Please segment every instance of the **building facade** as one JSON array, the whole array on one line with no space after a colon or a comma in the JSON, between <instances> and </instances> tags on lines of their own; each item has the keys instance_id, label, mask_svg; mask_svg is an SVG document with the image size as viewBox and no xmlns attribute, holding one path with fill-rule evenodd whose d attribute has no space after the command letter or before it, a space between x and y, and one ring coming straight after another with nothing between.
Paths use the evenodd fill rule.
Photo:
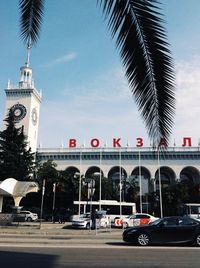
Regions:
<instances>
[{"instance_id":1,"label":"building facade","mask_svg":"<svg viewBox=\"0 0 200 268\"><path fill-rule=\"evenodd\" d=\"M200 148L188 147L187 148L183 147L178 148L174 147L160 152L156 151L151 148L132 148L127 147L123 148L76 148L45 149L39 148L37 151L37 159L42 162L51 160L57 164L57 170L66 170L72 174L79 174L85 178L89 178L97 174L112 180L117 183L129 180L129 179L134 178L142 181L142 194L157 190L159 186L159 177L163 186L167 186L182 181L188 181L194 184L200 184Z\"/></svg>"},{"instance_id":2,"label":"building facade","mask_svg":"<svg viewBox=\"0 0 200 268\"><path fill-rule=\"evenodd\" d=\"M102 177L110 179L116 184L134 178L138 180L142 183L142 194L157 190L160 179L162 185L170 185L182 181L188 181L194 184L200 184L200 148L188 146L168 148L166 150L158 152L151 148L139 147L134 148L128 147L104 148L96 146L95 148L58 148L54 149L42 148L37 148L37 141L39 122L39 118L41 99L41 93L35 88L32 76L32 70L30 66L30 48L27 48L27 59L25 65L20 68L20 80L18 86L12 86L9 81L5 91L6 95L6 102L5 117L8 113L9 109L13 110L18 127L24 126L24 131L28 138L29 145L39 161L44 162L51 160L55 162L58 170L65 170L74 175L78 174L85 178L89 178L97 174Z\"/></svg>"}]
</instances>

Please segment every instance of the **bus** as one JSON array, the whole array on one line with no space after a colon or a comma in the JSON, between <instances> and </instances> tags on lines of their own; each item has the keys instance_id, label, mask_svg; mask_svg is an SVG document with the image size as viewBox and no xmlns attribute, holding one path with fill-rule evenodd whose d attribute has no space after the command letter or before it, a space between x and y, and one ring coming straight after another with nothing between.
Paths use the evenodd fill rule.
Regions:
<instances>
[{"instance_id":1,"label":"bus","mask_svg":"<svg viewBox=\"0 0 200 268\"><path fill-rule=\"evenodd\" d=\"M136 213L136 203L126 202L120 202L116 200L101 200L101 202L97 201L74 201L74 207L75 211L79 211L76 209L80 203L81 209L81 213L89 213L94 209L105 211L107 212L107 215L109 215L111 220L111 222L113 222L115 218L119 218L119 217L123 219L125 217ZM121 210L121 214L120 216L120 212Z\"/></svg>"},{"instance_id":2,"label":"bus","mask_svg":"<svg viewBox=\"0 0 200 268\"><path fill-rule=\"evenodd\" d=\"M180 211L181 215L186 215L200 220L200 203L186 203L182 205L181 204Z\"/></svg>"}]
</instances>

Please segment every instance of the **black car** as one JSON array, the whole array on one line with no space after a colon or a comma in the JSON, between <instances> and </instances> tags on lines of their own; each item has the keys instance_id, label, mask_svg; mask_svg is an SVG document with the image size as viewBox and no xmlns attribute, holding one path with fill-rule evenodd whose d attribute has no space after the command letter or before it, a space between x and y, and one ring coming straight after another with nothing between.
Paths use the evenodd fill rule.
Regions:
<instances>
[{"instance_id":1,"label":"black car","mask_svg":"<svg viewBox=\"0 0 200 268\"><path fill-rule=\"evenodd\" d=\"M155 221L149 224L150 225L137 226L126 229L123 233L123 241L137 244L141 246L145 246L155 244L162 244L162 245L166 244L170 245L177 244L195 244L200 247L200 221L189 217L184 217L174 216L172 217L166 217Z\"/></svg>"}]
</instances>

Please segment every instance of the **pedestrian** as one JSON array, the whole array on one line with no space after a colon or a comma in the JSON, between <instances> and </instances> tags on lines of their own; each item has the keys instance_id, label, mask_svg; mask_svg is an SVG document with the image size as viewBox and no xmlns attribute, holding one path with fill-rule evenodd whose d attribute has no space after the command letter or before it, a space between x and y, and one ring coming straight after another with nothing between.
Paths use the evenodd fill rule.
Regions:
<instances>
[{"instance_id":1,"label":"pedestrian","mask_svg":"<svg viewBox=\"0 0 200 268\"><path fill-rule=\"evenodd\" d=\"M61 207L59 211L59 223L62 223L60 224L65 223L65 214L66 212L64 207Z\"/></svg>"},{"instance_id":2,"label":"pedestrian","mask_svg":"<svg viewBox=\"0 0 200 268\"><path fill-rule=\"evenodd\" d=\"M56 222L57 208L54 208L52 214L52 222L55 223Z\"/></svg>"},{"instance_id":3,"label":"pedestrian","mask_svg":"<svg viewBox=\"0 0 200 268\"><path fill-rule=\"evenodd\" d=\"M92 224L91 229L96 229L96 220L98 216L97 211L97 209L96 209L92 211L91 216Z\"/></svg>"}]
</instances>

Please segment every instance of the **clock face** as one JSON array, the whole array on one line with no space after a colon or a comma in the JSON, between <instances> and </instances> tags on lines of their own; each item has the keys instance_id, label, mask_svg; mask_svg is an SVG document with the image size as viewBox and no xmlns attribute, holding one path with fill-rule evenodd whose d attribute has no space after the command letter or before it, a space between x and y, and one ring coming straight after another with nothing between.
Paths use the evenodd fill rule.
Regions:
<instances>
[{"instance_id":1,"label":"clock face","mask_svg":"<svg viewBox=\"0 0 200 268\"><path fill-rule=\"evenodd\" d=\"M19 104L16 104L11 107L11 111L13 112L14 116L14 120L17 122L21 121L26 115L27 112L25 106L21 104L17 103Z\"/></svg>"},{"instance_id":2,"label":"clock face","mask_svg":"<svg viewBox=\"0 0 200 268\"><path fill-rule=\"evenodd\" d=\"M32 121L35 126L37 123L37 121L38 117L36 108L33 108L31 118L32 116Z\"/></svg>"}]
</instances>

